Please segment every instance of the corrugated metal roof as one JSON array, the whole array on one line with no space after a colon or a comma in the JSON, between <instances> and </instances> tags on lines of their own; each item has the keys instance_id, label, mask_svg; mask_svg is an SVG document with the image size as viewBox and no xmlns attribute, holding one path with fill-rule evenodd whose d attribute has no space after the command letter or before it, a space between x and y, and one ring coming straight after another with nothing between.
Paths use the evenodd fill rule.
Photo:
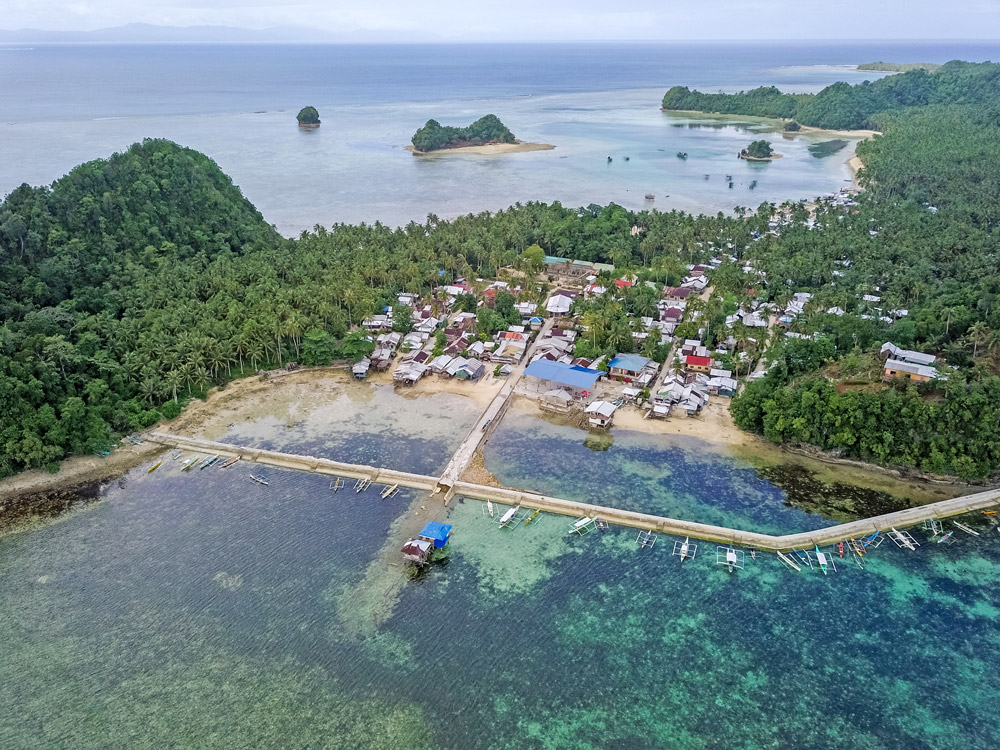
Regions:
<instances>
[{"instance_id":1,"label":"corrugated metal roof","mask_svg":"<svg viewBox=\"0 0 1000 750\"><path fill-rule=\"evenodd\" d=\"M535 360L529 364L524 373L525 375L579 388L591 388L597 380L603 373L597 370L545 360Z\"/></svg>"}]
</instances>

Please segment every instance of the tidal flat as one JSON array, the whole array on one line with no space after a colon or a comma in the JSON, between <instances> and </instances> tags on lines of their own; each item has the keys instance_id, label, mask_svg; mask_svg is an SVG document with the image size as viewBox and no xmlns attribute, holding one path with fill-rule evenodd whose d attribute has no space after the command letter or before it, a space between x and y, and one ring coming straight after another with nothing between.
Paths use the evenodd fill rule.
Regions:
<instances>
[{"instance_id":1,"label":"tidal flat","mask_svg":"<svg viewBox=\"0 0 1000 750\"><path fill-rule=\"evenodd\" d=\"M999 536L963 537L955 546L924 544L914 554L883 544L862 571L845 559L834 576L787 571L773 556L760 555L734 576L715 565L714 545L702 544L695 559L680 565L667 538L642 551L629 528L569 537L569 518L543 514L535 524L499 531L478 501L457 499L446 509L413 491L382 500L377 492L331 491L327 477L267 468L268 488L248 481L246 466L185 472L170 458L152 475L141 467L101 490L101 498L50 524L0 538L0 631L0 696L19 709L0 715L0 745L6 748L130 746L407 748L429 744L451 748L771 748L811 746L830 748L992 748L1000 741L991 701L1000 689L1000 644L995 625L1000 599L993 582L1000 571ZM657 436L613 431L608 451L585 448L586 431L553 424L513 410L486 446L485 464L506 482L684 513L702 513L779 530L825 525L833 521L792 496L790 482L810 492L801 474L773 482L747 462L686 437L650 444ZM416 398L384 387L348 383L299 404L259 405L248 421L212 427L224 439L432 473L440 470L479 412L473 401L451 393ZM413 523L442 519L455 526L446 554L413 578L399 565L398 548Z\"/></svg>"}]
</instances>

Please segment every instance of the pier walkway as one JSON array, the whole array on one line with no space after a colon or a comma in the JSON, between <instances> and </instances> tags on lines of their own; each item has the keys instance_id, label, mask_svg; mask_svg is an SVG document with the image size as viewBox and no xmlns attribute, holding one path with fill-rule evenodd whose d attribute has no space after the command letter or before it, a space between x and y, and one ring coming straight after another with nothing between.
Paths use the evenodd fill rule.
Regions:
<instances>
[{"instance_id":1,"label":"pier walkway","mask_svg":"<svg viewBox=\"0 0 1000 750\"><path fill-rule=\"evenodd\" d=\"M912 526L925 520L946 518L1000 505L1000 489L990 490L807 532L777 536L686 521L608 507L599 506L518 490L492 487L458 481L449 484L436 477L335 461L328 459L270 451L163 433L145 434L146 439L163 445L212 455L237 456L255 463L334 476L370 480L374 483L392 484L439 494L446 489L445 497L456 496L521 506L575 517L596 516L611 523L669 534L776 551L815 545L824 546L886 530Z\"/></svg>"}]
</instances>

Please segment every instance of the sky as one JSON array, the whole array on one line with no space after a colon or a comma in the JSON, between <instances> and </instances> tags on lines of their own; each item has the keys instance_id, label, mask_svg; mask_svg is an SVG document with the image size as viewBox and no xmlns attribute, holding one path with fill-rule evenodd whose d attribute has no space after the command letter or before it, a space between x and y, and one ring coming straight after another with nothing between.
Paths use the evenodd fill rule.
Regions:
<instances>
[{"instance_id":1,"label":"sky","mask_svg":"<svg viewBox=\"0 0 1000 750\"><path fill-rule=\"evenodd\" d=\"M745 39L1000 39L1000 0L836 0L820 3L803 0L629 0L623 4L599 0L507 0L479 3L462 0L290 0L286 4L273 0L4 0L0 29L88 30L138 23L174 26L217 25L245 28L298 27L328 31L338 35L372 32L416 40L467 41Z\"/></svg>"}]
</instances>

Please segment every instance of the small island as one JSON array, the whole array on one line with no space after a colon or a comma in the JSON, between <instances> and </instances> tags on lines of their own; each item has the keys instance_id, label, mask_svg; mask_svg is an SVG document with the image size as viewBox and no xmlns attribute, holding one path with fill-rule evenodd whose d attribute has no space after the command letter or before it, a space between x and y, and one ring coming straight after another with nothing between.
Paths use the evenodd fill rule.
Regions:
<instances>
[{"instance_id":1,"label":"small island","mask_svg":"<svg viewBox=\"0 0 1000 750\"><path fill-rule=\"evenodd\" d=\"M311 106L306 106L299 111L296 119L300 128L307 129L314 129L319 127L321 123L317 109Z\"/></svg>"},{"instance_id":2,"label":"small island","mask_svg":"<svg viewBox=\"0 0 1000 750\"><path fill-rule=\"evenodd\" d=\"M553 149L551 144L525 143L516 139L512 132L502 123L496 115L487 114L466 127L443 126L434 119L428 120L426 124L415 132L411 140L412 145L405 148L416 155L425 155L438 152L493 154Z\"/></svg>"},{"instance_id":3,"label":"small island","mask_svg":"<svg viewBox=\"0 0 1000 750\"><path fill-rule=\"evenodd\" d=\"M771 143L765 140L757 140L752 142L749 146L741 151L738 156L749 161L770 161L781 157L781 155L774 152L771 147Z\"/></svg>"}]
</instances>

